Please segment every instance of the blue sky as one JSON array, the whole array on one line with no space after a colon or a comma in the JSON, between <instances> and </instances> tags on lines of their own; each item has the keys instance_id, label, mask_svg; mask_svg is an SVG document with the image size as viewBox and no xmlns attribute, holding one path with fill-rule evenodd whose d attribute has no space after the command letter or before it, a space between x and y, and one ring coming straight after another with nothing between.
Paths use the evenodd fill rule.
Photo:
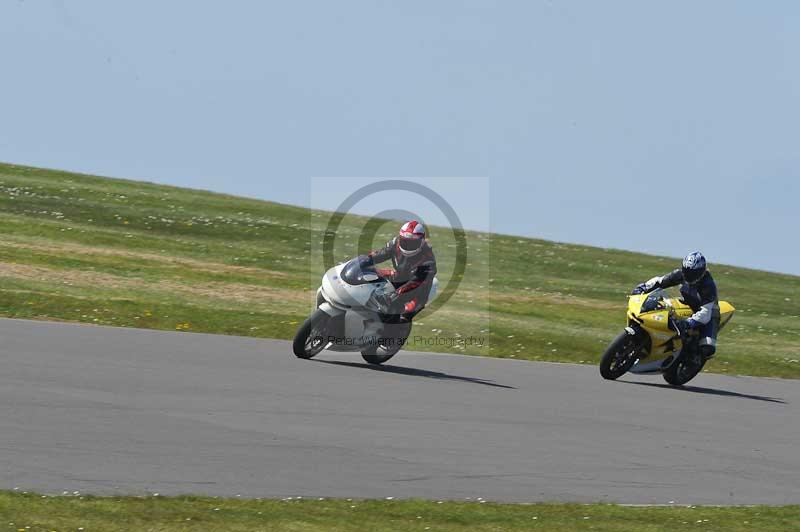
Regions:
<instances>
[{"instance_id":1,"label":"blue sky","mask_svg":"<svg viewBox=\"0 0 800 532\"><path fill-rule=\"evenodd\" d=\"M312 176L426 177L486 176L490 182L489 200L466 186L452 190L449 200L460 205L489 202L489 226L493 231L679 256L699 248L713 261L800 274L796 233L800 222L800 4L794 2L446 2L187 2L130 2L20 0L0 3L2 77L0 81L0 160L210 189L309 206ZM486 229L485 209L473 221L463 207L465 226Z\"/></svg>"}]
</instances>

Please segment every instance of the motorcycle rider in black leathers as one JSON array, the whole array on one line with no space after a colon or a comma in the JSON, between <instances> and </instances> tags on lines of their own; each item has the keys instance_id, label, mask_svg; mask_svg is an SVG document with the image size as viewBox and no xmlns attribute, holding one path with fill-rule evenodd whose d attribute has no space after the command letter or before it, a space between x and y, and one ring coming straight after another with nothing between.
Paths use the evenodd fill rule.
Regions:
<instances>
[{"instance_id":1,"label":"motorcycle rider in black leathers","mask_svg":"<svg viewBox=\"0 0 800 532\"><path fill-rule=\"evenodd\" d=\"M717 288L712 276L708 270L705 258L700 252L692 252L684 258L681 268L675 270L661 277L655 277L646 282L639 285L633 290L634 294L648 293L659 288L665 288L680 285L680 291L683 301L691 308L694 313L690 318L677 321L673 324L682 337L686 337L688 331L699 330L699 342L698 346L700 355L707 359L713 356L716 351L716 342L720 319L720 310L717 293Z\"/></svg>"},{"instance_id":2,"label":"motorcycle rider in black leathers","mask_svg":"<svg viewBox=\"0 0 800 532\"><path fill-rule=\"evenodd\" d=\"M427 302L436 272L436 260L430 245L426 239L426 234L424 225L414 219L403 224L397 236L391 240L382 248L368 254L374 265L391 260L394 269L376 268L378 274L391 282L395 289L381 301L383 328L382 333L383 341L403 345L410 334L413 317L420 312ZM376 351L377 345L370 349Z\"/></svg>"},{"instance_id":3,"label":"motorcycle rider in black leathers","mask_svg":"<svg viewBox=\"0 0 800 532\"><path fill-rule=\"evenodd\" d=\"M395 291L388 295L383 302L387 321L408 322L426 305L436 271L436 260L431 247L427 240L424 225L415 220L411 220L403 224L398 235L387 243L383 248L373 251L369 255L375 265L390 260L392 261L393 269L378 268L376 272L394 285Z\"/></svg>"}]
</instances>

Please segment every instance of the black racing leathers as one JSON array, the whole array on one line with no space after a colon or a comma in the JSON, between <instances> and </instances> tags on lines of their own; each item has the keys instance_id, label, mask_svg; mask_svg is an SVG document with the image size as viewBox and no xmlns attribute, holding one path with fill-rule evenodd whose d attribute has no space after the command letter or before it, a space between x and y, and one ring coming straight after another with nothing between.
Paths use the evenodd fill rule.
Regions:
<instances>
[{"instance_id":1,"label":"black racing leathers","mask_svg":"<svg viewBox=\"0 0 800 532\"><path fill-rule=\"evenodd\" d=\"M716 349L716 339L719 326L720 311L716 284L711 273L707 272L696 284L690 284L684 281L683 271L679 268L661 277L656 277L643 284L644 292L649 292L661 288L667 288L680 285L680 291L683 301L691 308L694 313L687 321L687 325L691 328L697 328L700 332L700 348L704 355L708 357L713 355Z\"/></svg>"},{"instance_id":2,"label":"black racing leathers","mask_svg":"<svg viewBox=\"0 0 800 532\"><path fill-rule=\"evenodd\" d=\"M436 260L431 247L427 241L424 242L417 253L411 256L403 254L398 245L397 236L386 244L383 248L373 251L369 254L375 265L390 260L392 261L393 269L378 269L379 274L393 283L396 290L398 304L402 304L402 314L409 319L423 308L427 301L436 271Z\"/></svg>"}]
</instances>

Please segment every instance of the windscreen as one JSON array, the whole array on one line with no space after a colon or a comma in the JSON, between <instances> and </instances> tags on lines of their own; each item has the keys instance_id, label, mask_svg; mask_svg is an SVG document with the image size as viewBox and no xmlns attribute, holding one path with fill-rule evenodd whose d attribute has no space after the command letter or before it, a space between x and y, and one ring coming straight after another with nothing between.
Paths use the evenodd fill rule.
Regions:
<instances>
[{"instance_id":1,"label":"windscreen","mask_svg":"<svg viewBox=\"0 0 800 532\"><path fill-rule=\"evenodd\" d=\"M664 309L663 299L665 296L665 291L660 289L650 293L645 301L642 305L640 312L647 312Z\"/></svg>"},{"instance_id":2,"label":"windscreen","mask_svg":"<svg viewBox=\"0 0 800 532\"><path fill-rule=\"evenodd\" d=\"M352 285L358 285L381 281L374 267L372 260L367 256L359 256L349 261L343 268L340 274L340 278L346 283Z\"/></svg>"}]
</instances>

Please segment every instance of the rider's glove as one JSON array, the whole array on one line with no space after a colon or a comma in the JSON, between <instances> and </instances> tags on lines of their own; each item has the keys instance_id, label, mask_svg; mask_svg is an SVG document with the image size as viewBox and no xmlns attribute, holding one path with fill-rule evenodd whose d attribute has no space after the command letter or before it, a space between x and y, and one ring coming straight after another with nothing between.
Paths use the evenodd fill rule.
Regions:
<instances>
[{"instance_id":1,"label":"rider's glove","mask_svg":"<svg viewBox=\"0 0 800 532\"><path fill-rule=\"evenodd\" d=\"M631 293L633 295L637 295L645 293L647 288L646 287L646 283L641 283L634 288Z\"/></svg>"},{"instance_id":2,"label":"rider's glove","mask_svg":"<svg viewBox=\"0 0 800 532\"><path fill-rule=\"evenodd\" d=\"M685 336L690 331L694 329L698 326L698 322L695 320L690 318L685 320L677 320L673 323L676 330L681 336Z\"/></svg>"},{"instance_id":3,"label":"rider's glove","mask_svg":"<svg viewBox=\"0 0 800 532\"><path fill-rule=\"evenodd\" d=\"M390 292L379 297L378 301L381 307L382 312L388 313L390 309L400 296L395 292Z\"/></svg>"}]
</instances>

